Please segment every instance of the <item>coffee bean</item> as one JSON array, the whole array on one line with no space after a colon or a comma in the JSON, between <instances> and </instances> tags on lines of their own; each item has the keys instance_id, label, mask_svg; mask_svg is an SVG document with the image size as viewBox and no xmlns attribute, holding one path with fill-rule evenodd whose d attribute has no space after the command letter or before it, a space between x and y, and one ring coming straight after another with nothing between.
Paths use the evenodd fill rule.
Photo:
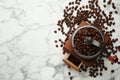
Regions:
<instances>
[{"instance_id":1,"label":"coffee bean","mask_svg":"<svg viewBox=\"0 0 120 80\"><path fill-rule=\"evenodd\" d=\"M71 76L70 79L71 80L74 78Z\"/></svg>"},{"instance_id":2,"label":"coffee bean","mask_svg":"<svg viewBox=\"0 0 120 80\"><path fill-rule=\"evenodd\" d=\"M115 22L113 22L113 25L115 25Z\"/></svg>"},{"instance_id":3,"label":"coffee bean","mask_svg":"<svg viewBox=\"0 0 120 80\"><path fill-rule=\"evenodd\" d=\"M60 42L63 40L59 39L59 43Z\"/></svg>"},{"instance_id":4,"label":"coffee bean","mask_svg":"<svg viewBox=\"0 0 120 80\"><path fill-rule=\"evenodd\" d=\"M57 33L57 31L54 31L54 33Z\"/></svg>"},{"instance_id":5,"label":"coffee bean","mask_svg":"<svg viewBox=\"0 0 120 80\"><path fill-rule=\"evenodd\" d=\"M120 62L117 63L120 64Z\"/></svg>"},{"instance_id":6,"label":"coffee bean","mask_svg":"<svg viewBox=\"0 0 120 80\"><path fill-rule=\"evenodd\" d=\"M107 67L104 67L105 70L107 70Z\"/></svg>"},{"instance_id":7,"label":"coffee bean","mask_svg":"<svg viewBox=\"0 0 120 80\"><path fill-rule=\"evenodd\" d=\"M116 9L116 7L114 3L112 3L112 8L115 9Z\"/></svg>"},{"instance_id":8,"label":"coffee bean","mask_svg":"<svg viewBox=\"0 0 120 80\"><path fill-rule=\"evenodd\" d=\"M108 2L109 6L111 4L111 0L109 0Z\"/></svg>"},{"instance_id":9,"label":"coffee bean","mask_svg":"<svg viewBox=\"0 0 120 80\"><path fill-rule=\"evenodd\" d=\"M86 9L88 9L88 5L86 5Z\"/></svg>"},{"instance_id":10,"label":"coffee bean","mask_svg":"<svg viewBox=\"0 0 120 80\"><path fill-rule=\"evenodd\" d=\"M60 28L57 29L60 31Z\"/></svg>"},{"instance_id":11,"label":"coffee bean","mask_svg":"<svg viewBox=\"0 0 120 80\"><path fill-rule=\"evenodd\" d=\"M114 73L114 70L111 70L111 73Z\"/></svg>"},{"instance_id":12,"label":"coffee bean","mask_svg":"<svg viewBox=\"0 0 120 80\"><path fill-rule=\"evenodd\" d=\"M92 77L97 77L95 75Z\"/></svg>"},{"instance_id":13,"label":"coffee bean","mask_svg":"<svg viewBox=\"0 0 120 80\"><path fill-rule=\"evenodd\" d=\"M112 32L115 32L115 29L112 29Z\"/></svg>"},{"instance_id":14,"label":"coffee bean","mask_svg":"<svg viewBox=\"0 0 120 80\"><path fill-rule=\"evenodd\" d=\"M68 72L68 75L71 75L71 72Z\"/></svg>"},{"instance_id":15,"label":"coffee bean","mask_svg":"<svg viewBox=\"0 0 120 80\"><path fill-rule=\"evenodd\" d=\"M104 4L106 1L107 0L103 0Z\"/></svg>"},{"instance_id":16,"label":"coffee bean","mask_svg":"<svg viewBox=\"0 0 120 80\"><path fill-rule=\"evenodd\" d=\"M85 7L86 6L82 6L83 10Z\"/></svg>"},{"instance_id":17,"label":"coffee bean","mask_svg":"<svg viewBox=\"0 0 120 80\"><path fill-rule=\"evenodd\" d=\"M118 14L118 11L115 11L116 14Z\"/></svg>"},{"instance_id":18,"label":"coffee bean","mask_svg":"<svg viewBox=\"0 0 120 80\"><path fill-rule=\"evenodd\" d=\"M71 3L74 4L74 2Z\"/></svg>"},{"instance_id":19,"label":"coffee bean","mask_svg":"<svg viewBox=\"0 0 120 80\"><path fill-rule=\"evenodd\" d=\"M58 47L58 45L55 46Z\"/></svg>"},{"instance_id":20,"label":"coffee bean","mask_svg":"<svg viewBox=\"0 0 120 80\"><path fill-rule=\"evenodd\" d=\"M70 1L69 5L73 4L71 3Z\"/></svg>"},{"instance_id":21,"label":"coffee bean","mask_svg":"<svg viewBox=\"0 0 120 80\"><path fill-rule=\"evenodd\" d=\"M57 43L57 40L55 40L55 43Z\"/></svg>"},{"instance_id":22,"label":"coffee bean","mask_svg":"<svg viewBox=\"0 0 120 80\"><path fill-rule=\"evenodd\" d=\"M102 76L102 73L100 73L100 76Z\"/></svg>"},{"instance_id":23,"label":"coffee bean","mask_svg":"<svg viewBox=\"0 0 120 80\"><path fill-rule=\"evenodd\" d=\"M77 7L76 5L75 10L77 10L78 6Z\"/></svg>"},{"instance_id":24,"label":"coffee bean","mask_svg":"<svg viewBox=\"0 0 120 80\"><path fill-rule=\"evenodd\" d=\"M63 47L63 45L60 45L60 47Z\"/></svg>"},{"instance_id":25,"label":"coffee bean","mask_svg":"<svg viewBox=\"0 0 120 80\"><path fill-rule=\"evenodd\" d=\"M106 5L102 5L104 6L105 9L106 7Z\"/></svg>"},{"instance_id":26,"label":"coffee bean","mask_svg":"<svg viewBox=\"0 0 120 80\"><path fill-rule=\"evenodd\" d=\"M118 50L120 51L120 46L118 46Z\"/></svg>"},{"instance_id":27,"label":"coffee bean","mask_svg":"<svg viewBox=\"0 0 120 80\"><path fill-rule=\"evenodd\" d=\"M68 6L66 6L66 9L68 9Z\"/></svg>"},{"instance_id":28,"label":"coffee bean","mask_svg":"<svg viewBox=\"0 0 120 80\"><path fill-rule=\"evenodd\" d=\"M102 67L100 70L101 71L103 71Z\"/></svg>"},{"instance_id":29,"label":"coffee bean","mask_svg":"<svg viewBox=\"0 0 120 80\"><path fill-rule=\"evenodd\" d=\"M110 11L109 14L112 14L112 11Z\"/></svg>"}]
</instances>

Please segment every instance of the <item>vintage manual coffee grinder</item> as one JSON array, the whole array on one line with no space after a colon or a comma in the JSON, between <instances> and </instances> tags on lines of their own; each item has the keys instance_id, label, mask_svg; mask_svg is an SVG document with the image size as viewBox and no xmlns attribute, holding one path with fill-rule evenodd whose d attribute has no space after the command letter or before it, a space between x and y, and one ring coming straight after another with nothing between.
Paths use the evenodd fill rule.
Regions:
<instances>
[{"instance_id":1,"label":"vintage manual coffee grinder","mask_svg":"<svg viewBox=\"0 0 120 80\"><path fill-rule=\"evenodd\" d=\"M68 52L68 53L67 57L63 60L65 62L70 66L77 70L78 71L79 71L82 64L84 64L88 66L88 67L93 65L97 60L100 56L104 56L108 58L110 57L110 55L105 48L105 44L109 42L110 39L108 35L107 34L103 34L101 30L94 26L93 26L86 21L81 21L80 25L78 27L75 31L69 38L65 43L64 48L64 50ZM79 32L80 33L88 30L89 29L96 31L100 36L101 40L99 41L98 41L94 38L97 36L91 36L92 32L90 32L88 36L82 36L85 37L78 40L84 41L80 44L84 44L83 43L89 46L89 50L90 48L92 51L92 47L93 45L96 49L97 48L98 51L96 52L97 51L93 51L89 53L86 50L86 53L84 52L80 52L78 47L78 50L77 47L75 45L75 36L79 34L76 34ZM82 48L82 51L84 51L84 48ZM80 47L84 46L85 45L81 45ZM86 54L87 52L89 54Z\"/></svg>"}]
</instances>

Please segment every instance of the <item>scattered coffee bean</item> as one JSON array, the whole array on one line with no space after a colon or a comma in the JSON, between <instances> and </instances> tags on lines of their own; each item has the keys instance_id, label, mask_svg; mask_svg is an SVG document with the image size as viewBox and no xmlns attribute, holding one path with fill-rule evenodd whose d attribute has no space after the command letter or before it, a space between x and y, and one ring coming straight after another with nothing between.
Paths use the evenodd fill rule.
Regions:
<instances>
[{"instance_id":1,"label":"scattered coffee bean","mask_svg":"<svg viewBox=\"0 0 120 80\"><path fill-rule=\"evenodd\" d=\"M55 40L55 43L57 43L57 40Z\"/></svg>"},{"instance_id":2,"label":"scattered coffee bean","mask_svg":"<svg viewBox=\"0 0 120 80\"><path fill-rule=\"evenodd\" d=\"M71 80L74 78L71 76L70 79Z\"/></svg>"},{"instance_id":3,"label":"scattered coffee bean","mask_svg":"<svg viewBox=\"0 0 120 80\"><path fill-rule=\"evenodd\" d=\"M88 9L88 5L86 5L86 9Z\"/></svg>"},{"instance_id":4,"label":"scattered coffee bean","mask_svg":"<svg viewBox=\"0 0 120 80\"><path fill-rule=\"evenodd\" d=\"M118 50L120 51L120 46L118 46Z\"/></svg>"},{"instance_id":5,"label":"scattered coffee bean","mask_svg":"<svg viewBox=\"0 0 120 80\"><path fill-rule=\"evenodd\" d=\"M109 14L112 14L112 11L110 11Z\"/></svg>"},{"instance_id":6,"label":"scattered coffee bean","mask_svg":"<svg viewBox=\"0 0 120 80\"><path fill-rule=\"evenodd\" d=\"M104 6L105 9L106 7L106 5L102 5Z\"/></svg>"},{"instance_id":7,"label":"scattered coffee bean","mask_svg":"<svg viewBox=\"0 0 120 80\"><path fill-rule=\"evenodd\" d=\"M116 7L114 3L112 3L112 8L115 9L116 9Z\"/></svg>"},{"instance_id":8,"label":"scattered coffee bean","mask_svg":"<svg viewBox=\"0 0 120 80\"><path fill-rule=\"evenodd\" d=\"M72 6L74 3L75 2L72 2Z\"/></svg>"},{"instance_id":9,"label":"scattered coffee bean","mask_svg":"<svg viewBox=\"0 0 120 80\"><path fill-rule=\"evenodd\" d=\"M115 25L115 22L113 22L113 25Z\"/></svg>"},{"instance_id":10,"label":"scattered coffee bean","mask_svg":"<svg viewBox=\"0 0 120 80\"><path fill-rule=\"evenodd\" d=\"M60 28L57 29L60 31Z\"/></svg>"},{"instance_id":11,"label":"scattered coffee bean","mask_svg":"<svg viewBox=\"0 0 120 80\"><path fill-rule=\"evenodd\" d=\"M55 46L58 47L58 45Z\"/></svg>"},{"instance_id":12,"label":"scattered coffee bean","mask_svg":"<svg viewBox=\"0 0 120 80\"><path fill-rule=\"evenodd\" d=\"M54 33L57 33L57 31L54 31Z\"/></svg>"},{"instance_id":13,"label":"scattered coffee bean","mask_svg":"<svg viewBox=\"0 0 120 80\"><path fill-rule=\"evenodd\" d=\"M120 64L120 62L117 63Z\"/></svg>"},{"instance_id":14,"label":"scattered coffee bean","mask_svg":"<svg viewBox=\"0 0 120 80\"><path fill-rule=\"evenodd\" d=\"M111 70L111 73L114 73L114 70Z\"/></svg>"},{"instance_id":15,"label":"scattered coffee bean","mask_svg":"<svg viewBox=\"0 0 120 80\"><path fill-rule=\"evenodd\" d=\"M73 3L69 2L69 6L70 5Z\"/></svg>"},{"instance_id":16,"label":"scattered coffee bean","mask_svg":"<svg viewBox=\"0 0 120 80\"><path fill-rule=\"evenodd\" d=\"M115 32L115 29L112 29L112 32Z\"/></svg>"},{"instance_id":17,"label":"scattered coffee bean","mask_svg":"<svg viewBox=\"0 0 120 80\"><path fill-rule=\"evenodd\" d=\"M60 42L63 40L59 39Z\"/></svg>"},{"instance_id":18,"label":"scattered coffee bean","mask_svg":"<svg viewBox=\"0 0 120 80\"><path fill-rule=\"evenodd\" d=\"M107 67L104 67L105 70L107 70Z\"/></svg>"},{"instance_id":19,"label":"scattered coffee bean","mask_svg":"<svg viewBox=\"0 0 120 80\"><path fill-rule=\"evenodd\" d=\"M107 0L103 0L104 4L106 1Z\"/></svg>"},{"instance_id":20,"label":"scattered coffee bean","mask_svg":"<svg viewBox=\"0 0 120 80\"><path fill-rule=\"evenodd\" d=\"M68 72L68 75L71 75L71 72Z\"/></svg>"},{"instance_id":21,"label":"scattered coffee bean","mask_svg":"<svg viewBox=\"0 0 120 80\"><path fill-rule=\"evenodd\" d=\"M60 47L63 47L63 45L60 45Z\"/></svg>"},{"instance_id":22,"label":"scattered coffee bean","mask_svg":"<svg viewBox=\"0 0 120 80\"><path fill-rule=\"evenodd\" d=\"M118 14L118 11L115 11L116 14Z\"/></svg>"},{"instance_id":23,"label":"scattered coffee bean","mask_svg":"<svg viewBox=\"0 0 120 80\"><path fill-rule=\"evenodd\" d=\"M100 76L102 76L102 73L100 73Z\"/></svg>"}]
</instances>

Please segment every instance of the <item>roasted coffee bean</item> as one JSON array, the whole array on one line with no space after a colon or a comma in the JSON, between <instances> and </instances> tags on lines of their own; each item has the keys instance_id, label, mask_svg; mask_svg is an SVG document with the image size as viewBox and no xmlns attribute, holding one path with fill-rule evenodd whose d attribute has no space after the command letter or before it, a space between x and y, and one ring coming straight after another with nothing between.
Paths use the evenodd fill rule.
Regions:
<instances>
[{"instance_id":1,"label":"roasted coffee bean","mask_svg":"<svg viewBox=\"0 0 120 80\"><path fill-rule=\"evenodd\" d=\"M68 9L68 6L66 6L66 9Z\"/></svg>"},{"instance_id":2,"label":"roasted coffee bean","mask_svg":"<svg viewBox=\"0 0 120 80\"><path fill-rule=\"evenodd\" d=\"M55 40L55 43L57 43L57 40Z\"/></svg>"},{"instance_id":3,"label":"roasted coffee bean","mask_svg":"<svg viewBox=\"0 0 120 80\"><path fill-rule=\"evenodd\" d=\"M113 22L113 25L115 25L115 22Z\"/></svg>"},{"instance_id":4,"label":"roasted coffee bean","mask_svg":"<svg viewBox=\"0 0 120 80\"><path fill-rule=\"evenodd\" d=\"M82 6L83 10L85 7L86 6Z\"/></svg>"},{"instance_id":5,"label":"roasted coffee bean","mask_svg":"<svg viewBox=\"0 0 120 80\"><path fill-rule=\"evenodd\" d=\"M115 32L115 29L112 29L112 32Z\"/></svg>"},{"instance_id":6,"label":"roasted coffee bean","mask_svg":"<svg viewBox=\"0 0 120 80\"><path fill-rule=\"evenodd\" d=\"M104 4L106 1L107 0L103 0Z\"/></svg>"},{"instance_id":7,"label":"roasted coffee bean","mask_svg":"<svg viewBox=\"0 0 120 80\"><path fill-rule=\"evenodd\" d=\"M63 45L60 45L60 47L63 47Z\"/></svg>"},{"instance_id":8,"label":"roasted coffee bean","mask_svg":"<svg viewBox=\"0 0 120 80\"><path fill-rule=\"evenodd\" d=\"M112 14L112 11L110 11L109 14Z\"/></svg>"},{"instance_id":9,"label":"roasted coffee bean","mask_svg":"<svg viewBox=\"0 0 120 80\"><path fill-rule=\"evenodd\" d=\"M88 9L88 5L86 5L86 9Z\"/></svg>"},{"instance_id":10,"label":"roasted coffee bean","mask_svg":"<svg viewBox=\"0 0 120 80\"><path fill-rule=\"evenodd\" d=\"M106 5L102 5L104 6L105 9L106 7Z\"/></svg>"},{"instance_id":11,"label":"roasted coffee bean","mask_svg":"<svg viewBox=\"0 0 120 80\"><path fill-rule=\"evenodd\" d=\"M102 76L102 73L100 73L100 76Z\"/></svg>"},{"instance_id":12,"label":"roasted coffee bean","mask_svg":"<svg viewBox=\"0 0 120 80\"><path fill-rule=\"evenodd\" d=\"M112 8L115 9L116 9L116 7L114 3L112 3Z\"/></svg>"},{"instance_id":13,"label":"roasted coffee bean","mask_svg":"<svg viewBox=\"0 0 120 80\"><path fill-rule=\"evenodd\" d=\"M116 14L118 14L118 11L115 11Z\"/></svg>"},{"instance_id":14,"label":"roasted coffee bean","mask_svg":"<svg viewBox=\"0 0 120 80\"><path fill-rule=\"evenodd\" d=\"M111 73L114 73L114 70L111 70Z\"/></svg>"},{"instance_id":15,"label":"roasted coffee bean","mask_svg":"<svg viewBox=\"0 0 120 80\"><path fill-rule=\"evenodd\" d=\"M71 3L74 4L74 2Z\"/></svg>"},{"instance_id":16,"label":"roasted coffee bean","mask_svg":"<svg viewBox=\"0 0 120 80\"><path fill-rule=\"evenodd\" d=\"M96 77L96 75L92 76L95 77Z\"/></svg>"},{"instance_id":17,"label":"roasted coffee bean","mask_svg":"<svg viewBox=\"0 0 120 80\"><path fill-rule=\"evenodd\" d=\"M70 68L69 64L68 67L69 68Z\"/></svg>"},{"instance_id":18,"label":"roasted coffee bean","mask_svg":"<svg viewBox=\"0 0 120 80\"><path fill-rule=\"evenodd\" d=\"M70 1L69 5L73 4L71 3Z\"/></svg>"},{"instance_id":19,"label":"roasted coffee bean","mask_svg":"<svg viewBox=\"0 0 120 80\"><path fill-rule=\"evenodd\" d=\"M75 10L77 10L78 6L77 7L76 5Z\"/></svg>"},{"instance_id":20,"label":"roasted coffee bean","mask_svg":"<svg viewBox=\"0 0 120 80\"><path fill-rule=\"evenodd\" d=\"M107 67L104 67L105 70L107 70Z\"/></svg>"},{"instance_id":21,"label":"roasted coffee bean","mask_svg":"<svg viewBox=\"0 0 120 80\"><path fill-rule=\"evenodd\" d=\"M60 28L57 29L60 31Z\"/></svg>"},{"instance_id":22,"label":"roasted coffee bean","mask_svg":"<svg viewBox=\"0 0 120 80\"><path fill-rule=\"evenodd\" d=\"M58 45L55 46L58 47Z\"/></svg>"},{"instance_id":23,"label":"roasted coffee bean","mask_svg":"<svg viewBox=\"0 0 120 80\"><path fill-rule=\"evenodd\" d=\"M71 75L71 72L68 72L68 75Z\"/></svg>"},{"instance_id":24,"label":"roasted coffee bean","mask_svg":"<svg viewBox=\"0 0 120 80\"><path fill-rule=\"evenodd\" d=\"M103 71L103 68L101 68L100 71Z\"/></svg>"},{"instance_id":25,"label":"roasted coffee bean","mask_svg":"<svg viewBox=\"0 0 120 80\"><path fill-rule=\"evenodd\" d=\"M59 39L59 43L60 42L63 40Z\"/></svg>"},{"instance_id":26,"label":"roasted coffee bean","mask_svg":"<svg viewBox=\"0 0 120 80\"><path fill-rule=\"evenodd\" d=\"M120 62L117 63L120 64Z\"/></svg>"},{"instance_id":27,"label":"roasted coffee bean","mask_svg":"<svg viewBox=\"0 0 120 80\"><path fill-rule=\"evenodd\" d=\"M74 78L71 76L70 79L71 80Z\"/></svg>"},{"instance_id":28,"label":"roasted coffee bean","mask_svg":"<svg viewBox=\"0 0 120 80\"><path fill-rule=\"evenodd\" d=\"M57 31L54 31L54 33L57 33Z\"/></svg>"},{"instance_id":29,"label":"roasted coffee bean","mask_svg":"<svg viewBox=\"0 0 120 80\"><path fill-rule=\"evenodd\" d=\"M109 0L108 2L109 6L111 4L111 0Z\"/></svg>"},{"instance_id":30,"label":"roasted coffee bean","mask_svg":"<svg viewBox=\"0 0 120 80\"><path fill-rule=\"evenodd\" d=\"M118 46L118 50L120 51L120 46Z\"/></svg>"}]
</instances>

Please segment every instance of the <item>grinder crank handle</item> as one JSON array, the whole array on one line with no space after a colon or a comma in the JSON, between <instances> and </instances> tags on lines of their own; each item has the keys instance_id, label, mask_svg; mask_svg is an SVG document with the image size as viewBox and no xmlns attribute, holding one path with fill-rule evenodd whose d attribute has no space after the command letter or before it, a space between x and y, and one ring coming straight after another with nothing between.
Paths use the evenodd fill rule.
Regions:
<instances>
[{"instance_id":1,"label":"grinder crank handle","mask_svg":"<svg viewBox=\"0 0 120 80\"><path fill-rule=\"evenodd\" d=\"M115 55L111 56L108 52L106 48L105 50L105 45L103 44L101 44L97 41L90 38L92 37L86 37L84 41L88 44L90 45L94 45L95 46L103 49L103 54L102 52L103 56L104 56L110 61L112 62L110 63L114 63L117 62L118 59L117 56L113 56ZM98 56L98 58L99 58L99 57Z\"/></svg>"},{"instance_id":2,"label":"grinder crank handle","mask_svg":"<svg viewBox=\"0 0 120 80\"><path fill-rule=\"evenodd\" d=\"M94 45L95 46L103 49L103 54L102 52L103 56L107 57L111 56L110 55L106 49L105 49L104 45L95 40L91 39L91 37L86 37L84 41L85 42L89 45Z\"/></svg>"}]
</instances>

